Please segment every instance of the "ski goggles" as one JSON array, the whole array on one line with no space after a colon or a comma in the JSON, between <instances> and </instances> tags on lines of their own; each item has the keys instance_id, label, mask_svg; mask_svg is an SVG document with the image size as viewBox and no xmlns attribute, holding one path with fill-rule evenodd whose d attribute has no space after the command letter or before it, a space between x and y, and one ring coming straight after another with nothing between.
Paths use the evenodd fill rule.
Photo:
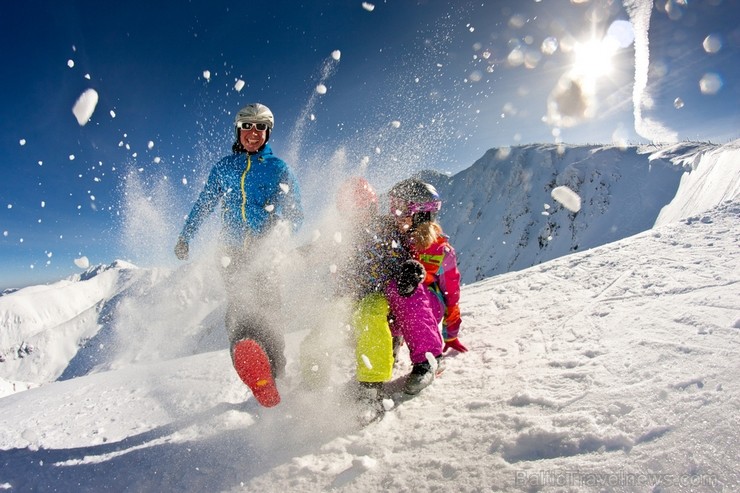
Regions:
<instances>
[{"instance_id":1,"label":"ski goggles","mask_svg":"<svg viewBox=\"0 0 740 493\"><path fill-rule=\"evenodd\" d=\"M236 124L237 129L247 130L248 131L254 129L258 131L264 131L268 128L268 124L264 123L244 122L240 122Z\"/></svg>"},{"instance_id":2,"label":"ski goggles","mask_svg":"<svg viewBox=\"0 0 740 493\"><path fill-rule=\"evenodd\" d=\"M438 212L441 208L441 201L439 200L422 203L407 203L401 200L395 199L391 199L391 214L398 217L408 217L421 212Z\"/></svg>"}]
</instances>

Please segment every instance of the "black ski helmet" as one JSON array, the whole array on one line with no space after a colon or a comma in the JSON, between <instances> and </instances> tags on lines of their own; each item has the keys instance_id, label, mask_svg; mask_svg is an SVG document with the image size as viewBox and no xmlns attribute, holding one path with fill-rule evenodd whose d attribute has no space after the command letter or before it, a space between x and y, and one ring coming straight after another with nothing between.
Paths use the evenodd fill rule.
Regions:
<instances>
[{"instance_id":1,"label":"black ski helmet","mask_svg":"<svg viewBox=\"0 0 740 493\"><path fill-rule=\"evenodd\" d=\"M436 214L441 208L441 199L435 187L430 184L414 178L410 178L402 181L393 186L389 192L391 214L396 217L407 216L412 216L414 225L429 221L436 219Z\"/></svg>"}]
</instances>

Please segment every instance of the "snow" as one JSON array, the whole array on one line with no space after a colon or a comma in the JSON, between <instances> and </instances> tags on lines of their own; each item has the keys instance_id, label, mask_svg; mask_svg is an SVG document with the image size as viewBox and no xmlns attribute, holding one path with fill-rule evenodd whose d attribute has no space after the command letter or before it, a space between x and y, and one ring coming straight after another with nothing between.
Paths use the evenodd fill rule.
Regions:
<instances>
[{"instance_id":1,"label":"snow","mask_svg":"<svg viewBox=\"0 0 740 493\"><path fill-rule=\"evenodd\" d=\"M309 312L291 321L287 337L288 375L278 382L284 401L274 409L259 408L232 369L223 328L223 292L213 268L214 255L173 270L142 269L123 261L88 268L85 272L50 285L29 287L0 295L0 421L0 488L16 491L172 491L546 491L736 491L740 486L738 406L740 402L740 236L735 143L720 147L685 147L621 154L609 149L569 149L558 158L547 149L511 149L513 171L487 159L450 178L441 194L450 202L445 227L470 272L483 259L468 248L483 229L457 228L451 219L479 209L490 230L510 213L480 182L504 189L510 205L528 203L536 219L551 190L541 183L565 183L582 198L582 225L607 237L618 216L588 206L601 196L627 216L646 207L635 191L655 197L641 231L544 261L524 245L515 250L530 266L467 283L461 295L462 340L470 352L448 355L442 375L415 398L383 402L390 410L382 420L361 429L350 420L338 395L343 380L311 393L301 388L298 349L310 333L305 321L320 320ZM341 346L334 355L335 375L350 379L351 347ZM411 367L403 347L390 389L398 389ZM604 187L588 187L593 171L621 176ZM502 234L486 245L498 249L521 239ZM572 216L553 204L545 221ZM339 344L345 339L338 329L323 338ZM637 166L639 155L650 174ZM661 209L667 215L652 226Z\"/></svg>"},{"instance_id":2,"label":"snow","mask_svg":"<svg viewBox=\"0 0 740 493\"><path fill-rule=\"evenodd\" d=\"M79 125L82 126L86 125L92 116L98 103L99 97L97 92L93 89L86 89L80 96L73 107L72 111Z\"/></svg>"},{"instance_id":3,"label":"snow","mask_svg":"<svg viewBox=\"0 0 740 493\"><path fill-rule=\"evenodd\" d=\"M567 209L572 212L576 212L580 211L581 205L581 201L578 195L566 186L554 187L551 193L552 197Z\"/></svg>"},{"instance_id":4,"label":"snow","mask_svg":"<svg viewBox=\"0 0 740 493\"><path fill-rule=\"evenodd\" d=\"M740 142L736 141L721 145L690 143L644 147L533 145L490 150L470 167L451 177L433 172L422 177L435 186L443 199L440 221L446 233L452 237L461 262L462 279L468 283L514 270L520 270L571 253L599 246L647 230L655 225L673 222L737 197L740 193L738 148ZM581 198L581 208L576 215L556 201L546 215L541 214L541 204L552 200L551 191L558 186L566 186Z\"/></svg>"},{"instance_id":5,"label":"snow","mask_svg":"<svg viewBox=\"0 0 740 493\"><path fill-rule=\"evenodd\" d=\"M74 262L76 266L82 269L88 269L90 266L89 260L86 256L82 256L82 257L75 259Z\"/></svg>"},{"instance_id":6,"label":"snow","mask_svg":"<svg viewBox=\"0 0 740 493\"><path fill-rule=\"evenodd\" d=\"M327 88L323 83L316 85L316 93L322 95L326 94L327 90Z\"/></svg>"}]
</instances>

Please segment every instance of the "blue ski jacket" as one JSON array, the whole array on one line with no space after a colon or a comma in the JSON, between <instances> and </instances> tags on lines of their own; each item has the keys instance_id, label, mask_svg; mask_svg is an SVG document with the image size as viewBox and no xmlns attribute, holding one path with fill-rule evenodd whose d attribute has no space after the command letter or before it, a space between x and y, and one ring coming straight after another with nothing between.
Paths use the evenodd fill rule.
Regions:
<instances>
[{"instance_id":1,"label":"blue ski jacket","mask_svg":"<svg viewBox=\"0 0 740 493\"><path fill-rule=\"evenodd\" d=\"M244 245L246 239L261 236L267 233L275 222L280 219L290 221L294 231L301 225L303 218L299 186L292 171L284 161L273 155L268 143L261 150L253 154L241 153L223 157L212 169L204 187L187 218L180 236L189 242L207 217L212 213L217 203L221 200L222 232L222 241L228 245L237 247Z\"/></svg>"}]
</instances>

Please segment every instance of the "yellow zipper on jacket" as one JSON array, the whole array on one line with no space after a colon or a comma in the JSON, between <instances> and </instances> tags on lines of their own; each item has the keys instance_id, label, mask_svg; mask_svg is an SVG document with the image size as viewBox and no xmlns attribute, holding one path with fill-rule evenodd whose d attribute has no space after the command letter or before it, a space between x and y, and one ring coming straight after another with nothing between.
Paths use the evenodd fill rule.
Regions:
<instances>
[{"instance_id":1,"label":"yellow zipper on jacket","mask_svg":"<svg viewBox=\"0 0 740 493\"><path fill-rule=\"evenodd\" d=\"M247 221L246 210L246 205L247 197L245 187L245 181L247 173L250 171L251 165L251 155L247 153L247 162L246 167L241 177L242 206L241 209L243 223Z\"/></svg>"}]
</instances>

